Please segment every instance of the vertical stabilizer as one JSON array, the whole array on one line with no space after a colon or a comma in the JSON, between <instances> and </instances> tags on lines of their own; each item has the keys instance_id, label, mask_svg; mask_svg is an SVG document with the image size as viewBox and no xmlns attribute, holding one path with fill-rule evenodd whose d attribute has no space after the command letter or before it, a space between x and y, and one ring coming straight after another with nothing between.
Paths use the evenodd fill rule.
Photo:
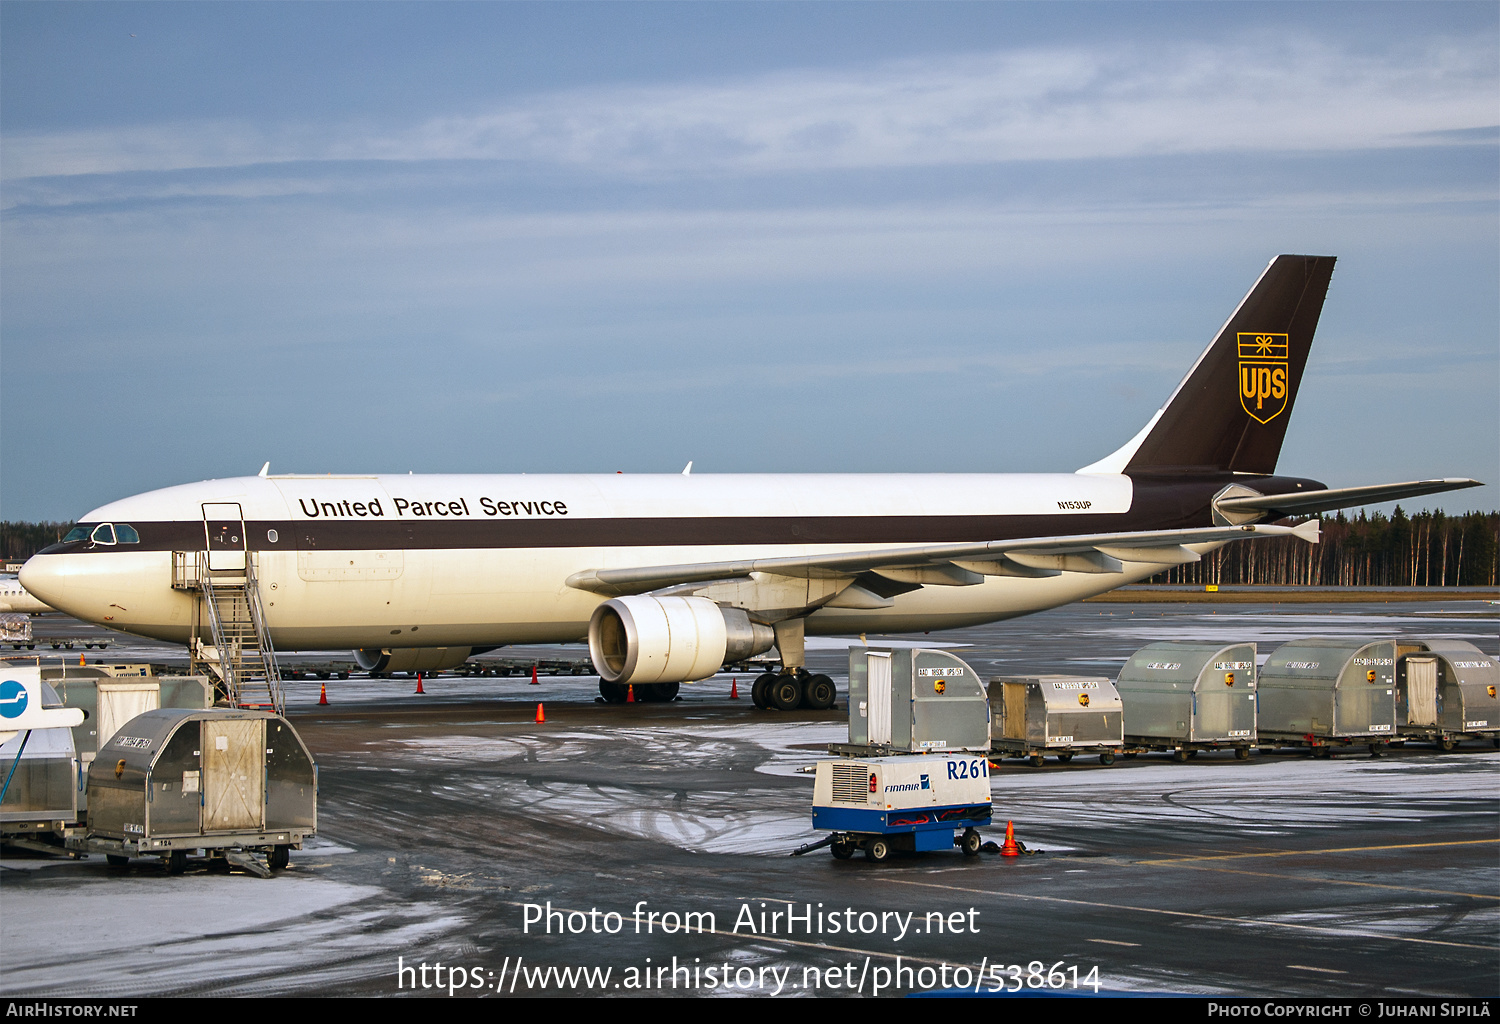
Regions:
<instances>
[{"instance_id":1,"label":"vertical stabilizer","mask_svg":"<svg viewBox=\"0 0 1500 1024\"><path fill-rule=\"evenodd\" d=\"M1079 472L1092 473L1233 472L1273 474L1335 263L1332 256L1281 255L1274 259L1153 420L1121 450Z\"/></svg>"}]
</instances>

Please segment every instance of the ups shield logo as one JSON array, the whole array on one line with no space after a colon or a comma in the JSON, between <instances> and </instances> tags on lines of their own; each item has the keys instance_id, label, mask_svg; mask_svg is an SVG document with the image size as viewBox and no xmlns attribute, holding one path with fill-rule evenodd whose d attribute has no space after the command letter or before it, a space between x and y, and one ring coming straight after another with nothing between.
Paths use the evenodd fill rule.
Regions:
<instances>
[{"instance_id":1,"label":"ups shield logo","mask_svg":"<svg viewBox=\"0 0 1500 1024\"><path fill-rule=\"evenodd\" d=\"M1289 339L1287 334L1239 333L1238 340L1240 401L1247 414L1263 425L1282 413L1287 406L1289 366Z\"/></svg>"}]
</instances>

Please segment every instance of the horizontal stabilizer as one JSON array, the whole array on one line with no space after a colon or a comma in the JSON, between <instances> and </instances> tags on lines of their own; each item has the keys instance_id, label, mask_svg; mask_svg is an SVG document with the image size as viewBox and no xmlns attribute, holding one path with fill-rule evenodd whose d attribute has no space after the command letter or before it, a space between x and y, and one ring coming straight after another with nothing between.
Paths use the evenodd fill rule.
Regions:
<instances>
[{"instance_id":1,"label":"horizontal stabilizer","mask_svg":"<svg viewBox=\"0 0 1500 1024\"><path fill-rule=\"evenodd\" d=\"M1274 495L1252 495L1221 498L1213 504L1222 513L1281 516L1314 514L1325 511L1379 503L1428 494L1482 486L1480 481L1464 478L1449 478L1420 481L1289 493Z\"/></svg>"}]
</instances>

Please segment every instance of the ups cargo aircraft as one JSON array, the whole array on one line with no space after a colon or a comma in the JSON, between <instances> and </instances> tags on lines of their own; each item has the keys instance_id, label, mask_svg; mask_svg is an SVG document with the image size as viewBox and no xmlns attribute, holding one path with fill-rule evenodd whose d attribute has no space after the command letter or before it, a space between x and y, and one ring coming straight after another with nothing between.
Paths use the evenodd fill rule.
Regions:
<instances>
[{"instance_id":1,"label":"ups cargo aircraft","mask_svg":"<svg viewBox=\"0 0 1500 1024\"><path fill-rule=\"evenodd\" d=\"M671 699L681 682L708 677L726 663L778 648L782 670L757 682L757 704L830 706L836 696L831 680L805 672L805 635L932 631L996 621L1072 602L1192 561L1229 542L1287 535L1316 543L1318 524L1271 525L1285 517L1478 485L1466 478L1330 489L1315 481L1275 475L1277 459L1335 262L1333 257L1283 255L1274 259L1168 400L1135 437L1104 460L1064 474L324 476L253 476L175 486L114 502L88 513L64 540L27 561L20 578L32 595L71 615L141 636L188 644L199 593L173 588L173 552L206 551L209 570L241 571L252 561L271 640L278 650L352 648L366 670L385 672L453 667L474 653L508 644L588 641L605 700L622 701L629 684L645 699Z\"/></svg>"}]
</instances>

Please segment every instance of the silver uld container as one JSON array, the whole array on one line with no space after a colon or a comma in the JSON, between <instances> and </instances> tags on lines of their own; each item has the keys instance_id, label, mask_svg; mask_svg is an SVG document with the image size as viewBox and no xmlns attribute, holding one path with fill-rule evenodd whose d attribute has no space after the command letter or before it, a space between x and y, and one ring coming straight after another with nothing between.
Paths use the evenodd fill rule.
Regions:
<instances>
[{"instance_id":1,"label":"silver uld container","mask_svg":"<svg viewBox=\"0 0 1500 1024\"><path fill-rule=\"evenodd\" d=\"M1124 707L1124 734L1128 742L1204 745L1252 746L1256 738L1256 649L1253 642L1233 645L1172 642L1146 645L1128 659L1116 682Z\"/></svg>"},{"instance_id":2,"label":"silver uld container","mask_svg":"<svg viewBox=\"0 0 1500 1024\"><path fill-rule=\"evenodd\" d=\"M993 749L1016 751L1087 748L1119 748L1123 746L1123 704L1115 684L1107 678L1064 675L1039 675L1022 677L993 677L988 688L992 726L991 741Z\"/></svg>"},{"instance_id":3,"label":"silver uld container","mask_svg":"<svg viewBox=\"0 0 1500 1024\"><path fill-rule=\"evenodd\" d=\"M1403 638L1398 645L1397 688L1398 732L1402 735L1425 738L1468 736L1481 737L1500 736L1500 665L1470 642L1452 639Z\"/></svg>"},{"instance_id":4,"label":"silver uld container","mask_svg":"<svg viewBox=\"0 0 1500 1024\"><path fill-rule=\"evenodd\" d=\"M9 783L0 806L0 823L7 834L70 826L77 820L79 787L77 783L78 765L72 728L64 727L31 730L13 737L0 746L0 782L9 774ZM42 706L51 708L62 705L52 685L42 682Z\"/></svg>"},{"instance_id":5,"label":"silver uld container","mask_svg":"<svg viewBox=\"0 0 1500 1024\"><path fill-rule=\"evenodd\" d=\"M1259 735L1286 741L1315 743L1328 740L1389 739L1396 733L1395 667L1397 642L1391 639L1365 640L1342 638L1310 638L1291 641L1273 652L1259 673Z\"/></svg>"},{"instance_id":6,"label":"silver uld container","mask_svg":"<svg viewBox=\"0 0 1500 1024\"><path fill-rule=\"evenodd\" d=\"M849 746L896 752L918 752L942 750L988 750L990 733L989 708L982 679L964 660L941 650L861 647L849 648Z\"/></svg>"},{"instance_id":7,"label":"silver uld container","mask_svg":"<svg viewBox=\"0 0 1500 1024\"><path fill-rule=\"evenodd\" d=\"M124 725L99 752L89 770L88 838L123 841L126 852L144 853L179 849L297 845L316 831L316 765L291 724L278 715L258 711L227 709L158 709L141 714Z\"/></svg>"},{"instance_id":8,"label":"silver uld container","mask_svg":"<svg viewBox=\"0 0 1500 1024\"><path fill-rule=\"evenodd\" d=\"M81 708L86 712L86 719L72 730L79 765L77 781L79 817L87 810L88 794L85 784L89 768L102 742L106 745L119 727L141 713L159 708L205 709L213 705L213 686L207 676L154 676L147 665L42 666L42 675L56 690L63 706Z\"/></svg>"}]
</instances>

